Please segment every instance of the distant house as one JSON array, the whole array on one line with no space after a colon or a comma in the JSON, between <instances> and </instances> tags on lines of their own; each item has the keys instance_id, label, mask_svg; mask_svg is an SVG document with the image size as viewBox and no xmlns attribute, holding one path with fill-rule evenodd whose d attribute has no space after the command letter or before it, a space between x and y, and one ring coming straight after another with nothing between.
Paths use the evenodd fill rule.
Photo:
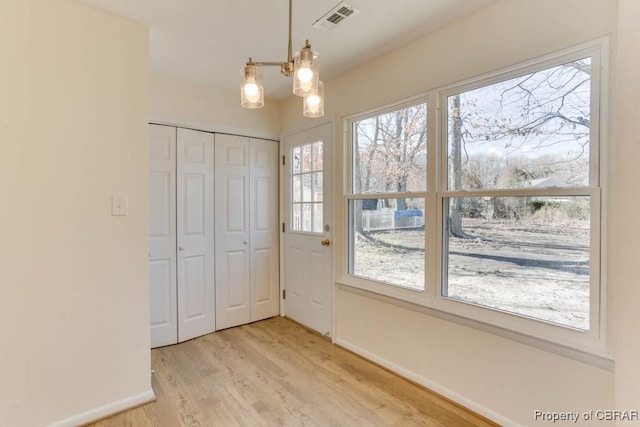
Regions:
<instances>
[{"instance_id":1,"label":"distant house","mask_svg":"<svg viewBox=\"0 0 640 427\"><path fill-rule=\"evenodd\" d=\"M547 177L545 178L537 179L529 181L531 187L540 188L551 188L555 187L559 188L566 187L566 184L559 181L553 177ZM531 197L527 200L530 202L540 202L547 203L551 202L558 203L567 203L572 200L565 197Z\"/></svg>"},{"instance_id":2,"label":"distant house","mask_svg":"<svg viewBox=\"0 0 640 427\"><path fill-rule=\"evenodd\" d=\"M543 188L556 187L563 187L566 185L553 177L546 177L546 178L531 180L529 182L531 187Z\"/></svg>"}]
</instances>

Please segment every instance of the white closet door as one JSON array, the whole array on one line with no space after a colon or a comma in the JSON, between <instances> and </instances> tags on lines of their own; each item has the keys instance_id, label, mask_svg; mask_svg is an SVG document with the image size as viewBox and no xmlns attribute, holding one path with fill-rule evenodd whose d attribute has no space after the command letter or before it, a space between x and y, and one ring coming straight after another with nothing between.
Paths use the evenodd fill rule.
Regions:
<instances>
[{"instance_id":1,"label":"white closet door","mask_svg":"<svg viewBox=\"0 0 640 427\"><path fill-rule=\"evenodd\" d=\"M251 272L251 322L279 315L279 273L278 218L278 208L277 204L278 196L278 144L273 141L250 139L250 252Z\"/></svg>"},{"instance_id":2,"label":"white closet door","mask_svg":"<svg viewBox=\"0 0 640 427\"><path fill-rule=\"evenodd\" d=\"M215 177L216 181L216 219L216 322L218 330L248 323L251 319L250 275L249 188L249 138L218 134L215 141L216 151Z\"/></svg>"},{"instance_id":3,"label":"white closet door","mask_svg":"<svg viewBox=\"0 0 640 427\"><path fill-rule=\"evenodd\" d=\"M150 125L149 130L149 266L150 292L150 331L152 348L177 343L176 257L176 157L176 128L166 126Z\"/></svg>"},{"instance_id":4,"label":"white closet door","mask_svg":"<svg viewBox=\"0 0 640 427\"><path fill-rule=\"evenodd\" d=\"M177 135L177 224L178 248L177 256L178 274L178 338L180 342L215 331L214 271L214 134L179 128Z\"/></svg>"}]
</instances>

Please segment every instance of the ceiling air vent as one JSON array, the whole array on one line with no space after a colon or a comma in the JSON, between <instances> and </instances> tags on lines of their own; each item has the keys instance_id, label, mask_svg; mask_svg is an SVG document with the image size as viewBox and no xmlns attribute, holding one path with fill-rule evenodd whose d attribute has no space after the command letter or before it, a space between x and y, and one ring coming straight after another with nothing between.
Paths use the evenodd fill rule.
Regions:
<instances>
[{"instance_id":1,"label":"ceiling air vent","mask_svg":"<svg viewBox=\"0 0 640 427\"><path fill-rule=\"evenodd\" d=\"M313 27L317 29L322 29L327 30L332 28L347 18L351 16L357 15L361 11L352 5L346 2L342 2L333 8L323 16L314 22Z\"/></svg>"}]
</instances>

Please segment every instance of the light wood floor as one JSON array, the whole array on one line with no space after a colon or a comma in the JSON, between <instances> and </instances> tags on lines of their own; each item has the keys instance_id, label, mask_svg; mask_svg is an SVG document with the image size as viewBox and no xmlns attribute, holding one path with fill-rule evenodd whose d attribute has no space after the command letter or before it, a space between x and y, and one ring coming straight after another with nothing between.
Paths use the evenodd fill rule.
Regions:
<instances>
[{"instance_id":1,"label":"light wood floor","mask_svg":"<svg viewBox=\"0 0 640 427\"><path fill-rule=\"evenodd\" d=\"M264 426L287 425L344 426L398 426L413 425L436 426L487 426L492 424L436 395L389 372L337 346L287 319L277 317L271 319L218 332L177 345L152 350L153 388L157 398L154 402L101 421L91 425L96 427L115 426Z\"/></svg>"}]
</instances>

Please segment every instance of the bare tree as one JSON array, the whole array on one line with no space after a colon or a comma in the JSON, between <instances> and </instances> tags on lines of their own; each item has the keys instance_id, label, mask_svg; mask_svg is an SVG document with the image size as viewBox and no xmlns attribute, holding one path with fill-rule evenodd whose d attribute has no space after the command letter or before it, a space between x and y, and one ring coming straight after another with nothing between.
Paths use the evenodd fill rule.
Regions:
<instances>
[{"instance_id":1,"label":"bare tree","mask_svg":"<svg viewBox=\"0 0 640 427\"><path fill-rule=\"evenodd\" d=\"M554 176L567 185L584 185L588 183L591 63L588 58L560 65L474 90L454 95L449 98L449 165L450 189L509 188L528 186L532 180ZM450 219L450 234L464 238L461 221L463 213L463 207L460 199L454 199ZM493 162L491 170L494 176L480 176L479 162L491 154L490 150L494 150L503 157L501 162Z\"/></svg>"},{"instance_id":2,"label":"bare tree","mask_svg":"<svg viewBox=\"0 0 640 427\"><path fill-rule=\"evenodd\" d=\"M453 165L452 190L462 190L462 146L463 142L462 131L462 121L460 105L460 95L456 94L451 98L450 119L450 130L451 158ZM454 198L449 221L449 232L452 236L459 237L464 237L462 229L462 200L459 198Z\"/></svg>"},{"instance_id":3,"label":"bare tree","mask_svg":"<svg viewBox=\"0 0 640 427\"><path fill-rule=\"evenodd\" d=\"M356 143L355 156L356 174L355 179L359 186L359 192L407 192L410 186L424 181L426 164L426 107L423 103L376 116L372 118L361 121L356 124ZM397 198L397 210L407 209L406 201L402 198Z\"/></svg>"}]
</instances>

